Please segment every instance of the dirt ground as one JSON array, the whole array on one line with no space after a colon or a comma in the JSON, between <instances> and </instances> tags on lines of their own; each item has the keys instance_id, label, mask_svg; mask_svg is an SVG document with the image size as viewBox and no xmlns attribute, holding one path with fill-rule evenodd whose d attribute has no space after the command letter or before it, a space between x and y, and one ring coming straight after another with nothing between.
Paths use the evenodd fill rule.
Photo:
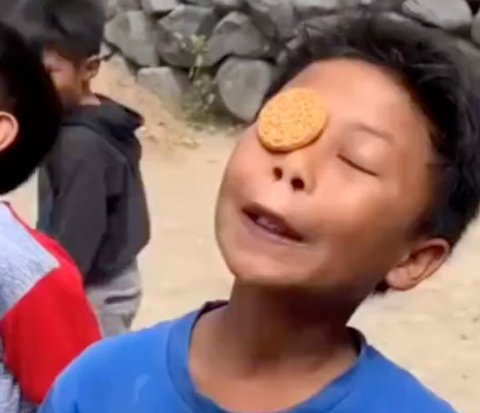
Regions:
<instances>
[{"instance_id":1,"label":"dirt ground","mask_svg":"<svg viewBox=\"0 0 480 413\"><path fill-rule=\"evenodd\" d=\"M147 117L147 128L142 132L145 148L143 165L153 223L153 239L141 258L144 287L144 299L135 327L141 328L196 308L206 300L227 297L231 280L218 254L213 235L213 211L216 192L224 165L234 142L231 132L210 131L199 133L188 129L165 110L160 103L147 92L135 87L124 66L118 60L107 64L97 82L97 89L138 109ZM473 228L443 272L417 291L374 299L367 303L352 322L362 328L372 342L396 361L409 368L429 386L452 403L461 413L480 413L480 222ZM34 179L11 196L13 204L30 222L34 222L36 213Z\"/></svg>"}]
</instances>

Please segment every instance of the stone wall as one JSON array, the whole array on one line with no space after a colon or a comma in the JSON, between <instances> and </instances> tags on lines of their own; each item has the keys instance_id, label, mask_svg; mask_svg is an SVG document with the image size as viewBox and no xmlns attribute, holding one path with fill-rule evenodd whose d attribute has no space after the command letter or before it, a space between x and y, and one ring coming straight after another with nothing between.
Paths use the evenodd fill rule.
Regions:
<instances>
[{"instance_id":1,"label":"stone wall","mask_svg":"<svg viewBox=\"0 0 480 413\"><path fill-rule=\"evenodd\" d=\"M321 28L331 22L335 15L350 7L381 7L390 17L411 20L447 31L458 38L458 44L480 68L480 52L474 44L480 44L480 0L241 0L106 0L109 21L106 27L106 42L133 63L137 70L138 82L157 94L173 108L179 107L182 97L189 93L191 87L189 73L194 63L201 64L214 80L216 99L226 111L243 121L250 121L257 113L259 106L275 75L275 67L287 48L295 42L295 37L301 27ZM199 53L198 39L203 39L203 50Z\"/></svg>"}]
</instances>

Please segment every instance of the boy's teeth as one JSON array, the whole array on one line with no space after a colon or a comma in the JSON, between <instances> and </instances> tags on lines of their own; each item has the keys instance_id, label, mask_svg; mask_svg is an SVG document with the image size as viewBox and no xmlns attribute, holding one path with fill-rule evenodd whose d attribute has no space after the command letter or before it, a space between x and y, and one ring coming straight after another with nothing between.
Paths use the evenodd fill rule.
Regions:
<instances>
[{"instance_id":1,"label":"boy's teeth","mask_svg":"<svg viewBox=\"0 0 480 413\"><path fill-rule=\"evenodd\" d=\"M257 224L272 232L277 233L281 233L283 229L278 225L273 222L267 218L263 216L259 216L257 220Z\"/></svg>"}]
</instances>

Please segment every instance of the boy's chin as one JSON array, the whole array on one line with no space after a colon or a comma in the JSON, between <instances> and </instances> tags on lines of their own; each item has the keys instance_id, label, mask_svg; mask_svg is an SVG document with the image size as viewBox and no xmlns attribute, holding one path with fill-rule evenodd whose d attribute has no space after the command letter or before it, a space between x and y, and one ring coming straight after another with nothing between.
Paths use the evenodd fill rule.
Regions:
<instances>
[{"instance_id":1,"label":"boy's chin","mask_svg":"<svg viewBox=\"0 0 480 413\"><path fill-rule=\"evenodd\" d=\"M241 260L227 260L227 265L237 281L243 284L248 284L276 288L282 288L299 287L308 285L307 277L297 273L292 269L284 267L278 264L265 263Z\"/></svg>"},{"instance_id":2,"label":"boy's chin","mask_svg":"<svg viewBox=\"0 0 480 413\"><path fill-rule=\"evenodd\" d=\"M286 277L274 276L267 274L246 274L236 273L232 272L236 280L242 284L255 285L263 287L278 288L285 288L298 287L298 284L292 280Z\"/></svg>"}]
</instances>

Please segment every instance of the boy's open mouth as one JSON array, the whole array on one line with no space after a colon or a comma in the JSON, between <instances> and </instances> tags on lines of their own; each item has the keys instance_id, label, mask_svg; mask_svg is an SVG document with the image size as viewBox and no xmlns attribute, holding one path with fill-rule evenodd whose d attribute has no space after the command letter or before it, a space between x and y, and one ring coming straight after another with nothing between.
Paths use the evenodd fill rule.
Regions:
<instances>
[{"instance_id":1,"label":"boy's open mouth","mask_svg":"<svg viewBox=\"0 0 480 413\"><path fill-rule=\"evenodd\" d=\"M243 209L243 212L250 221L256 226L262 230L276 237L299 243L304 241L304 237L287 222L284 218L260 205L257 204L253 204Z\"/></svg>"}]
</instances>

